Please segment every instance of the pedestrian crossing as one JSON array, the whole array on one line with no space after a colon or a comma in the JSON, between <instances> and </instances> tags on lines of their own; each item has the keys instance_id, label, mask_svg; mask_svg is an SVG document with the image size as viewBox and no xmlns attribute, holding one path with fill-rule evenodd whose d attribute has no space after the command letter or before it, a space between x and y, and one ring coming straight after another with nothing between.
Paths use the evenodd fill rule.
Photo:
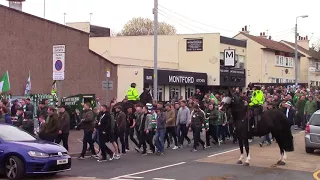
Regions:
<instances>
[{"instance_id":1,"label":"pedestrian crossing","mask_svg":"<svg viewBox=\"0 0 320 180\"><path fill-rule=\"evenodd\" d=\"M115 178L109 179L112 180L131 180L146 179L143 177L133 176L129 176L130 175L126 176L123 176ZM152 178L152 180L174 180L176 179L162 178ZM149 177L148 179L150 179Z\"/></svg>"}]
</instances>

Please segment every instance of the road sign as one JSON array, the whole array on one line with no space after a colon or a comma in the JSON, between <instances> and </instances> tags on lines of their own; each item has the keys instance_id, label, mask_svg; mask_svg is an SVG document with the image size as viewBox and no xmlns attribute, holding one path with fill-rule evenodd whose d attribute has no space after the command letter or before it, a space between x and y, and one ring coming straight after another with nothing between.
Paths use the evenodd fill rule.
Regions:
<instances>
[{"instance_id":1,"label":"road sign","mask_svg":"<svg viewBox=\"0 0 320 180\"><path fill-rule=\"evenodd\" d=\"M64 67L65 61L65 53L54 53L53 56L53 72L58 72L65 71L65 65Z\"/></svg>"},{"instance_id":2,"label":"road sign","mask_svg":"<svg viewBox=\"0 0 320 180\"><path fill-rule=\"evenodd\" d=\"M64 80L65 78L65 73L63 72L53 72L53 80Z\"/></svg>"},{"instance_id":3,"label":"road sign","mask_svg":"<svg viewBox=\"0 0 320 180\"><path fill-rule=\"evenodd\" d=\"M224 51L224 66L227 67L234 67L235 65L235 49L227 49L225 50Z\"/></svg>"},{"instance_id":4,"label":"road sign","mask_svg":"<svg viewBox=\"0 0 320 180\"><path fill-rule=\"evenodd\" d=\"M102 81L102 88L103 90L107 90L108 88L108 82L106 81Z\"/></svg>"},{"instance_id":5,"label":"road sign","mask_svg":"<svg viewBox=\"0 0 320 180\"><path fill-rule=\"evenodd\" d=\"M111 74L110 75L110 71L107 70L106 74L106 78L110 78Z\"/></svg>"},{"instance_id":6,"label":"road sign","mask_svg":"<svg viewBox=\"0 0 320 180\"><path fill-rule=\"evenodd\" d=\"M54 45L53 48L53 53L65 53L65 45Z\"/></svg>"},{"instance_id":7,"label":"road sign","mask_svg":"<svg viewBox=\"0 0 320 180\"><path fill-rule=\"evenodd\" d=\"M108 90L113 90L113 81L108 81Z\"/></svg>"}]
</instances>

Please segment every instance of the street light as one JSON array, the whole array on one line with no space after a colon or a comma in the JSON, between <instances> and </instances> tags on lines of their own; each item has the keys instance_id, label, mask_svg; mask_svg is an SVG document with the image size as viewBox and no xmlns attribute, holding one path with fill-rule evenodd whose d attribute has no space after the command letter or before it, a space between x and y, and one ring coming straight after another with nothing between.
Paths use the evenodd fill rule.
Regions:
<instances>
[{"instance_id":1,"label":"street light","mask_svg":"<svg viewBox=\"0 0 320 180\"><path fill-rule=\"evenodd\" d=\"M306 18L309 16L307 15L301 15L303 16L298 16L296 17L295 32L295 84L297 87L298 83L298 65L297 67L298 63L298 44L297 40L298 36L297 26L298 18Z\"/></svg>"},{"instance_id":2,"label":"street light","mask_svg":"<svg viewBox=\"0 0 320 180\"><path fill-rule=\"evenodd\" d=\"M90 18L89 22L91 25L91 20L93 13L90 13Z\"/></svg>"}]
</instances>

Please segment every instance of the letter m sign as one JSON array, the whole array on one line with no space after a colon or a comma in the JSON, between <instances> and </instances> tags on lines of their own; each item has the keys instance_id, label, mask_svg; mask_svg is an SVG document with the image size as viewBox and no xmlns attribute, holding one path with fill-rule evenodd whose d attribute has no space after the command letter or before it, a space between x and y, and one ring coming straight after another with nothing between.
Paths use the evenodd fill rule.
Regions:
<instances>
[{"instance_id":1,"label":"letter m sign","mask_svg":"<svg viewBox=\"0 0 320 180\"><path fill-rule=\"evenodd\" d=\"M225 50L224 51L224 66L227 67L234 67L235 65L235 49L227 49Z\"/></svg>"}]
</instances>

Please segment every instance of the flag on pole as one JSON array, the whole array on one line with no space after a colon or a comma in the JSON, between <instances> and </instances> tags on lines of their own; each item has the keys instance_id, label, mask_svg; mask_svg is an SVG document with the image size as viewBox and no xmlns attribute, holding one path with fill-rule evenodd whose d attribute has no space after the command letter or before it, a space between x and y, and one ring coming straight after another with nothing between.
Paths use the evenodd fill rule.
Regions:
<instances>
[{"instance_id":1,"label":"flag on pole","mask_svg":"<svg viewBox=\"0 0 320 180\"><path fill-rule=\"evenodd\" d=\"M31 79L30 72L29 70L27 82L25 90L25 95L29 95L31 91Z\"/></svg>"},{"instance_id":2,"label":"flag on pole","mask_svg":"<svg viewBox=\"0 0 320 180\"><path fill-rule=\"evenodd\" d=\"M210 99L213 100L214 100L216 106L217 104L218 106L218 101L216 97L215 97L213 93L210 94Z\"/></svg>"},{"instance_id":3,"label":"flag on pole","mask_svg":"<svg viewBox=\"0 0 320 180\"><path fill-rule=\"evenodd\" d=\"M9 74L7 70L2 77L0 79L0 92L6 92L10 90L10 85Z\"/></svg>"}]
</instances>

